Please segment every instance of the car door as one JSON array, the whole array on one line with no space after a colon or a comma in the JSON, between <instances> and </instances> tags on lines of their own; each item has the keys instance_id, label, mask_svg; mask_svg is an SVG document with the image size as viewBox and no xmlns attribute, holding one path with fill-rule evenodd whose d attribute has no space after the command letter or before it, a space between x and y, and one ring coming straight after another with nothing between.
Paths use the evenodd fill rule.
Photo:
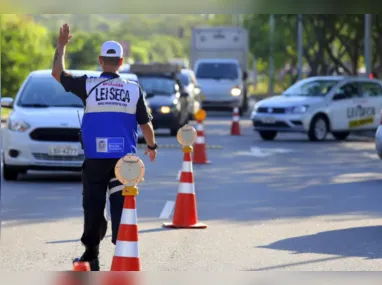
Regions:
<instances>
[{"instance_id":1,"label":"car door","mask_svg":"<svg viewBox=\"0 0 382 285\"><path fill-rule=\"evenodd\" d=\"M367 101L363 106L363 112L364 116L369 120L365 120L365 124L359 127L362 129L375 129L379 126L380 120L380 113L382 109L382 86L379 82L371 81L365 81L359 83L360 92Z\"/></svg>"},{"instance_id":2,"label":"car door","mask_svg":"<svg viewBox=\"0 0 382 285\"><path fill-rule=\"evenodd\" d=\"M357 104L356 100L360 99L360 93L358 87L357 81L347 81L337 87L333 90L332 95L331 102L329 103L328 112L332 131L346 131L354 127L354 120L356 120L356 116L353 112Z\"/></svg>"}]
</instances>

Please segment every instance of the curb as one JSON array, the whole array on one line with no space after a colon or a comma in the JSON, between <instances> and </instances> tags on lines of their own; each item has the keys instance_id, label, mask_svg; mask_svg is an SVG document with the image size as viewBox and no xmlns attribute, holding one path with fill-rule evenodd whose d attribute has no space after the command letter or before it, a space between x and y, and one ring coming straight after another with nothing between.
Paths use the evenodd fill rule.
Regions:
<instances>
[{"instance_id":1,"label":"curb","mask_svg":"<svg viewBox=\"0 0 382 285\"><path fill-rule=\"evenodd\" d=\"M180 149L183 147L179 144L158 144L158 149ZM220 145L206 145L206 148L209 149L221 149L224 148ZM142 148L146 148L148 146L145 144L139 144L138 143L137 148L142 149Z\"/></svg>"}]
</instances>

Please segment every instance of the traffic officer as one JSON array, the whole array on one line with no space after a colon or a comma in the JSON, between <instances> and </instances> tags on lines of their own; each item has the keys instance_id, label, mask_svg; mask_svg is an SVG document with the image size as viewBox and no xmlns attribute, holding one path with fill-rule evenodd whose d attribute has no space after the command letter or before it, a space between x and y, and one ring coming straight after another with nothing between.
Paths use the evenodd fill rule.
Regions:
<instances>
[{"instance_id":1,"label":"traffic officer","mask_svg":"<svg viewBox=\"0 0 382 285\"><path fill-rule=\"evenodd\" d=\"M120 158L129 153L136 153L137 137L137 127L139 123L148 146L145 155L149 154L151 162L155 160L157 146L151 121L151 117L148 112L141 88L137 83L125 80L118 75L118 71L123 62L123 47L115 41L107 41L102 45L99 61L103 71L99 78L83 76L73 76L65 70L64 59L66 46L71 38L69 25L65 24L60 28L53 66L52 75L64 88L67 92L71 92L83 100L85 106L80 135L85 157L82 169L84 224L84 229L81 241L85 247L85 253L80 257L80 261L89 261L92 271L99 271L99 246L107 231L107 221L104 215L106 200L107 189L115 189L122 185L114 176L114 167ZM121 191L116 191L109 196L112 225L112 243L116 244L117 235L124 201Z\"/></svg>"}]
</instances>

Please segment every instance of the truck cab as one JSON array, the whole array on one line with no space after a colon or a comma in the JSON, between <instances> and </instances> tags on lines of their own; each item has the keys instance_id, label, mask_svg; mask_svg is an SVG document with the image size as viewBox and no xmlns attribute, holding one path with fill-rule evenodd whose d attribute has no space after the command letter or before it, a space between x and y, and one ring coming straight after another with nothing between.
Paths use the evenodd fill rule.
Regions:
<instances>
[{"instance_id":1,"label":"truck cab","mask_svg":"<svg viewBox=\"0 0 382 285\"><path fill-rule=\"evenodd\" d=\"M245 80L243 80L243 72L240 66L240 62L235 59L200 59L195 62L194 72L204 98L202 104L203 108L207 108L222 109L238 107L242 111L244 108Z\"/></svg>"}]
</instances>

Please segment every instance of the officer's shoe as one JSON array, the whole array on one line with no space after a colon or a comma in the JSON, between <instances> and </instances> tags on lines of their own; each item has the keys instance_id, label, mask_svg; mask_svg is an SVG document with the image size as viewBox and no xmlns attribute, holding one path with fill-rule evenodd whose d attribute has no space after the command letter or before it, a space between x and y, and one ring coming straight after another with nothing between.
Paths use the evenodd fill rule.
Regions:
<instances>
[{"instance_id":1,"label":"officer's shoe","mask_svg":"<svg viewBox=\"0 0 382 285\"><path fill-rule=\"evenodd\" d=\"M98 254L98 248L92 250L86 249L86 250L83 255L79 258L77 258L72 262L88 262L90 266L91 271L100 271L99 261Z\"/></svg>"},{"instance_id":2,"label":"officer's shoe","mask_svg":"<svg viewBox=\"0 0 382 285\"><path fill-rule=\"evenodd\" d=\"M73 260L73 263L78 262L88 262L90 266L90 270L93 271L100 271L99 260L100 259L96 258L89 260L85 260L81 257L82 258L77 258Z\"/></svg>"}]
</instances>

